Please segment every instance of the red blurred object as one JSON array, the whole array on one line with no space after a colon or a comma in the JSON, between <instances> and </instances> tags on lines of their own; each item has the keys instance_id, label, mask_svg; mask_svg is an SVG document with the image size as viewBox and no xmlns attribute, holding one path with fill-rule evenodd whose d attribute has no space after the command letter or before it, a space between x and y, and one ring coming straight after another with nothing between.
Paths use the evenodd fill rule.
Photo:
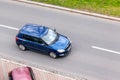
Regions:
<instances>
[{"instance_id":1,"label":"red blurred object","mask_svg":"<svg viewBox=\"0 0 120 80\"><path fill-rule=\"evenodd\" d=\"M18 39L18 37L16 37L16 42Z\"/></svg>"},{"instance_id":2,"label":"red blurred object","mask_svg":"<svg viewBox=\"0 0 120 80\"><path fill-rule=\"evenodd\" d=\"M32 69L29 67L20 67L15 69L14 69L10 72L9 73L9 80L35 80L35 79Z\"/></svg>"}]
</instances>

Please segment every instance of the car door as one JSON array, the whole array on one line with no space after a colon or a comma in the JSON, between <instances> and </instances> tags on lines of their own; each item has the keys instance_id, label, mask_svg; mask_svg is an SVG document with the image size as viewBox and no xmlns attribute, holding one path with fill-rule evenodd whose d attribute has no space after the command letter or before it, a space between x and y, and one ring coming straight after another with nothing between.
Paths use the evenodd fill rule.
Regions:
<instances>
[{"instance_id":1,"label":"car door","mask_svg":"<svg viewBox=\"0 0 120 80\"><path fill-rule=\"evenodd\" d=\"M34 43L32 37L27 35L23 35L23 39L22 44L28 48L31 49L35 48L34 47Z\"/></svg>"},{"instance_id":2,"label":"car door","mask_svg":"<svg viewBox=\"0 0 120 80\"><path fill-rule=\"evenodd\" d=\"M39 50L46 53L50 52L50 47L47 45L42 41L41 40L40 38L33 37L34 41L34 48L37 50Z\"/></svg>"}]
</instances>

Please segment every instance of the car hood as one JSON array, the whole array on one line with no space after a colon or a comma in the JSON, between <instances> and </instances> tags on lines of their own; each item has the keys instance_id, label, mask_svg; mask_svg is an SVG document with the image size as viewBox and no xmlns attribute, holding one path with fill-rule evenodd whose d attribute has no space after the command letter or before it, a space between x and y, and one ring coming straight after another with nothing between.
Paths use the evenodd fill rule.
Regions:
<instances>
[{"instance_id":1,"label":"car hood","mask_svg":"<svg viewBox=\"0 0 120 80\"><path fill-rule=\"evenodd\" d=\"M60 35L59 34L58 40L51 45L51 47L55 49L56 50L61 49L65 50L67 46L68 46L70 41L69 41L67 37Z\"/></svg>"}]
</instances>

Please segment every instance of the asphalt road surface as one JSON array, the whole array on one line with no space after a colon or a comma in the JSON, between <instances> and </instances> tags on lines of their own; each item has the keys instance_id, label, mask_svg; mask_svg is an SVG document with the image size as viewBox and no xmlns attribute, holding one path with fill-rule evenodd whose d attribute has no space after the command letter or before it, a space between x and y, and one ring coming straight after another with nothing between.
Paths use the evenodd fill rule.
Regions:
<instances>
[{"instance_id":1,"label":"asphalt road surface","mask_svg":"<svg viewBox=\"0 0 120 80\"><path fill-rule=\"evenodd\" d=\"M15 58L19 60L25 61L31 63L37 64L43 66L65 72L66 73L71 73L75 75L78 75L84 77L89 79L87 80L120 80L120 22L112 21L110 20L93 17L69 12L53 9L37 6L18 2L7 0L0 0L0 55L2 55ZM68 56L66 57L55 59L50 58L50 57L37 52L31 51L20 51L17 46L15 42L15 37L18 32L18 31L25 23L32 23L39 24L47 26L51 26L49 27L54 28L60 33L66 35L72 40L72 50Z\"/></svg>"}]
</instances>

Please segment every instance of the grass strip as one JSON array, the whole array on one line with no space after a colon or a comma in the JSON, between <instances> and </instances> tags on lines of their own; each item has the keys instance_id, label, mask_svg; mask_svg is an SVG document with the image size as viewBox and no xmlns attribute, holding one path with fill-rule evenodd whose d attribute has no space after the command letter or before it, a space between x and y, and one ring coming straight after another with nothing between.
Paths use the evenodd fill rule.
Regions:
<instances>
[{"instance_id":1,"label":"grass strip","mask_svg":"<svg viewBox=\"0 0 120 80\"><path fill-rule=\"evenodd\" d=\"M40 2L44 3L51 4L59 6L61 6L69 8L81 10L86 11L98 13L107 15L111 16L120 17L120 0L31 0L34 1Z\"/></svg>"}]
</instances>

